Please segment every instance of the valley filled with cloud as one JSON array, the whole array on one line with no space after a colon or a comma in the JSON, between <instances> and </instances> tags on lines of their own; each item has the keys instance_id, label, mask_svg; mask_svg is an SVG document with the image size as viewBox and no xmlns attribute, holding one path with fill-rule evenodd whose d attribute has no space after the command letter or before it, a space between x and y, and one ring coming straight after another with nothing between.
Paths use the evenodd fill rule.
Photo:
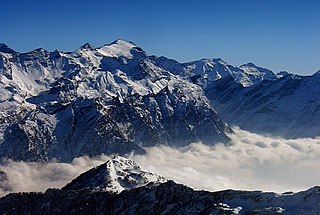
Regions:
<instances>
[{"instance_id":1,"label":"valley filled with cloud","mask_svg":"<svg viewBox=\"0 0 320 215\"><path fill-rule=\"evenodd\" d=\"M320 180L320 174L318 170L320 166L320 138L287 139L265 136L253 133L234 127L235 134L230 135L231 141L229 145L217 144L213 146L208 146L201 143L194 143L184 148L174 148L166 146L161 146L146 148L147 155L130 155L129 157L142 167L165 177L198 189L203 189L213 191L227 189L258 190L279 192L304 190L318 184ZM58 188L62 187L83 172L108 160L110 156L103 155L92 158L86 157L75 158L71 163L50 162L43 163L3 160L0 166L0 170L6 174L0 174L0 196L4 195L10 192L35 191L44 191L48 188Z\"/></svg>"}]
</instances>

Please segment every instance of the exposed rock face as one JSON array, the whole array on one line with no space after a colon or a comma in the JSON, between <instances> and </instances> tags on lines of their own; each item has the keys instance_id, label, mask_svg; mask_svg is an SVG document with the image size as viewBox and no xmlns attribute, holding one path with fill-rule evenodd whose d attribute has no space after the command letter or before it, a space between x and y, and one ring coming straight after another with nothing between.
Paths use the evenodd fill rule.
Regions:
<instances>
[{"instance_id":1,"label":"exposed rock face","mask_svg":"<svg viewBox=\"0 0 320 215\"><path fill-rule=\"evenodd\" d=\"M155 173L151 173L150 171L143 170L133 161L129 159L123 157L117 156L103 164L92 169L82 174L78 177L61 189L64 190L71 190L90 189L96 191L105 191L111 193L119 193L124 190L130 190L136 188L145 186L150 183L157 185L166 182L165 178Z\"/></svg>"},{"instance_id":2,"label":"exposed rock face","mask_svg":"<svg viewBox=\"0 0 320 215\"><path fill-rule=\"evenodd\" d=\"M163 57L149 56L132 42L118 40L112 43L96 48L89 44L84 45L75 51L68 53L56 51L50 52L40 48L27 53L19 53L0 43L0 157L8 157L16 160L45 161L55 158L61 161L69 161L76 157L84 155L110 154L145 153L143 147L163 144L178 147L197 141L212 145L218 142L228 143L227 133L232 131L223 121L251 131L289 137L314 137L320 135L320 107L318 103L320 94L319 73L304 77L283 73L276 75L271 71L249 63L236 68L220 59L204 59L188 63L182 63Z\"/></svg>"},{"instance_id":3,"label":"exposed rock face","mask_svg":"<svg viewBox=\"0 0 320 215\"><path fill-rule=\"evenodd\" d=\"M204 59L188 63L180 64L173 60L162 57L156 58L153 60L160 66L171 72L189 79L189 81L198 85L205 91L206 96L224 121L231 125L235 125L249 131L288 138L313 137L320 136L320 108L319 104L320 86L319 71L311 76L303 76L295 75L285 72L281 72L276 75L270 70L256 66L252 63L248 63L239 67L235 67L226 63L221 59Z\"/></svg>"},{"instance_id":4,"label":"exposed rock face","mask_svg":"<svg viewBox=\"0 0 320 215\"><path fill-rule=\"evenodd\" d=\"M208 98L216 108L223 119L229 123L239 126L244 129L260 133L266 133L279 136L292 138L307 137L313 137L320 136L320 103L320 77L317 73L311 76L306 76L286 75L276 80L270 81L264 81L250 87L244 87L237 83L231 78L222 79L215 82L211 87L206 89L206 94Z\"/></svg>"},{"instance_id":5,"label":"exposed rock face","mask_svg":"<svg viewBox=\"0 0 320 215\"><path fill-rule=\"evenodd\" d=\"M111 154L144 153L143 146L153 146L159 144L166 144L174 146L183 146L195 141L202 141L208 144L214 144L218 141L228 142L227 132L232 132L230 128L223 123L199 86L182 77L168 71L157 65L143 50L132 43L122 40L118 40L112 43L99 48L86 44L73 53L49 52L43 49L38 49L31 52L22 54L12 51L3 46L0 52L0 156L17 160L46 161L55 158L61 161L69 161L78 156L84 155Z\"/></svg>"}]
</instances>

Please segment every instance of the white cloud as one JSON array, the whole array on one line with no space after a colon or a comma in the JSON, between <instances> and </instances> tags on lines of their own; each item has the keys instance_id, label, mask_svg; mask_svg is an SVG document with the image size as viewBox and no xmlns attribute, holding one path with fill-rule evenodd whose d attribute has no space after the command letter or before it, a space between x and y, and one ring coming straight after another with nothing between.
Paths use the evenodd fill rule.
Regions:
<instances>
[{"instance_id":1,"label":"white cloud","mask_svg":"<svg viewBox=\"0 0 320 215\"><path fill-rule=\"evenodd\" d=\"M231 135L232 145L226 146L223 144L219 144L214 147L210 147L199 143L188 146L179 150L164 146L147 149L148 153L147 156L135 156L133 159L143 167L152 171L156 171L166 177L174 179L179 182L187 184L195 188L208 190L235 189L274 191L281 192L290 190L295 191L306 189L315 185L319 185L320 177L320 173L318 170L320 167L320 139L313 139L309 138L292 140L263 136L234 128L236 135Z\"/></svg>"},{"instance_id":2,"label":"white cloud","mask_svg":"<svg viewBox=\"0 0 320 215\"><path fill-rule=\"evenodd\" d=\"M273 191L280 192L289 191L296 191L306 189L315 185L319 185L320 177L320 139L313 139L309 138L289 140L271 137L267 137L234 128L236 134L230 136L232 140L232 144L228 146L221 144L212 147L204 145L200 143L195 143L183 148L177 149L166 146L162 146L147 148L148 155L140 156L136 155L131 157L134 160L143 168L160 174L166 177L188 185L198 189L215 190L228 189L237 189ZM8 177L8 183L0 183L0 192L4 193L8 192L27 191L39 191L44 190L49 187L61 187L78 175L92 167L102 163L110 158L103 155L95 158L82 157L74 159L72 163L68 164L64 163L51 163L41 164L35 163L7 161L4 165L0 166L1 170L7 173Z\"/></svg>"},{"instance_id":3,"label":"white cloud","mask_svg":"<svg viewBox=\"0 0 320 215\"><path fill-rule=\"evenodd\" d=\"M10 192L35 191L43 191L49 188L59 188L63 186L69 182L83 172L108 160L110 158L102 154L102 156L91 158L84 156L85 157L76 158L70 163L63 163L51 162L47 163L25 162L17 162L10 160L5 161L5 163L0 166L0 171L5 172L7 176L7 180L0 181L0 196L1 196Z\"/></svg>"}]
</instances>

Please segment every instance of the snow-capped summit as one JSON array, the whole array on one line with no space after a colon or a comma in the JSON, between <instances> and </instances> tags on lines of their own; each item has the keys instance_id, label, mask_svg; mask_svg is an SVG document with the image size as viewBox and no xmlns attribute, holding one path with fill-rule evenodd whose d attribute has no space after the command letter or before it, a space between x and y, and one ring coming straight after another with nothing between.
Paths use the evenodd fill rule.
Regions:
<instances>
[{"instance_id":1,"label":"snow-capped summit","mask_svg":"<svg viewBox=\"0 0 320 215\"><path fill-rule=\"evenodd\" d=\"M49 52L43 49L37 49L28 53L6 54L0 54L0 113L5 123L0 125L0 157L9 157L16 160L38 160L45 161L55 158L62 161L70 161L75 157L84 155L113 154L123 155L130 152L143 153L142 147L160 144L179 145L187 145L192 142L200 140L207 144L212 145L219 141L226 143L229 139L225 133L232 130L221 121L200 87L176 73L172 73L159 64L133 43L123 40L118 40L97 49L87 43L73 52ZM20 131L24 135L15 135Z\"/></svg>"},{"instance_id":2,"label":"snow-capped summit","mask_svg":"<svg viewBox=\"0 0 320 215\"><path fill-rule=\"evenodd\" d=\"M116 58L120 57L124 57L128 59L132 59L133 57L131 51L134 47L138 47L133 43L125 40L119 39L109 44L105 45L100 48L97 49L100 54L107 57L116 57Z\"/></svg>"},{"instance_id":3,"label":"snow-capped summit","mask_svg":"<svg viewBox=\"0 0 320 215\"><path fill-rule=\"evenodd\" d=\"M222 60L223 59L218 58L216 59L201 59L201 60L188 63L185 63L184 65L189 73L200 74L206 76L203 78L210 80L210 81L214 81L223 77L230 75L230 69L227 63Z\"/></svg>"},{"instance_id":4,"label":"snow-capped summit","mask_svg":"<svg viewBox=\"0 0 320 215\"><path fill-rule=\"evenodd\" d=\"M275 75L279 78L281 78L285 76L289 75L291 74L286 71L281 71L279 72Z\"/></svg>"},{"instance_id":5,"label":"snow-capped summit","mask_svg":"<svg viewBox=\"0 0 320 215\"><path fill-rule=\"evenodd\" d=\"M315 74L311 76L302 76L285 73L281 73L277 79L269 81L262 81L252 86L243 88L232 80L221 81L217 81L215 86L208 91L207 95L214 104L218 112L227 123L237 125L243 129L259 133L264 133L289 138L316 137L320 135L319 129L320 125L320 114L319 101L320 89L319 85L320 81L320 75ZM262 74L261 69L258 73Z\"/></svg>"},{"instance_id":6,"label":"snow-capped summit","mask_svg":"<svg viewBox=\"0 0 320 215\"><path fill-rule=\"evenodd\" d=\"M120 45L135 46L135 47L137 46L134 42L124 39L117 39L112 42L107 45L113 45L115 44Z\"/></svg>"},{"instance_id":7,"label":"snow-capped summit","mask_svg":"<svg viewBox=\"0 0 320 215\"><path fill-rule=\"evenodd\" d=\"M211 84L218 80L229 77L233 78L236 82L240 84L244 87L248 87L256 84L264 80L274 80L278 78L272 71L257 66L252 63L245 64L239 67L235 67L227 63L220 58L216 59L204 59L188 63L184 63L183 65L185 69L185 74L191 77L191 79L204 88L204 89L209 88ZM197 80L195 81L195 77Z\"/></svg>"},{"instance_id":8,"label":"snow-capped summit","mask_svg":"<svg viewBox=\"0 0 320 215\"><path fill-rule=\"evenodd\" d=\"M80 47L83 49L94 49L95 47L89 43L86 43Z\"/></svg>"},{"instance_id":9,"label":"snow-capped summit","mask_svg":"<svg viewBox=\"0 0 320 215\"><path fill-rule=\"evenodd\" d=\"M128 190L144 186L150 183L157 184L161 183L166 182L165 178L155 173L151 173L150 171L142 170L134 161L120 156L113 157L114 158L99 166L95 167L84 173L72 181L63 188L65 190L78 190L82 189L87 188L98 191L104 191L114 193L119 193L124 190Z\"/></svg>"},{"instance_id":10,"label":"snow-capped summit","mask_svg":"<svg viewBox=\"0 0 320 215\"><path fill-rule=\"evenodd\" d=\"M251 62L244 64L239 67L240 68L246 72L247 74L251 74L257 76L259 76L264 75L261 77L265 80L266 79L276 79L276 77L274 73L270 70L265 68L260 67Z\"/></svg>"},{"instance_id":11,"label":"snow-capped summit","mask_svg":"<svg viewBox=\"0 0 320 215\"><path fill-rule=\"evenodd\" d=\"M202 87L204 89L208 88L209 86L217 80L227 77L232 75L234 71L239 70L239 69L229 65L225 62L219 58L215 59L202 59L200 60L182 64L184 68L185 72L185 75L189 76L192 81L192 82L196 83Z\"/></svg>"},{"instance_id":12,"label":"snow-capped summit","mask_svg":"<svg viewBox=\"0 0 320 215\"><path fill-rule=\"evenodd\" d=\"M242 69L248 78L246 85L250 85L249 86L260 82L264 80L276 80L277 78L277 77L271 70L256 66L256 65L251 62L242 65L238 68Z\"/></svg>"},{"instance_id":13,"label":"snow-capped summit","mask_svg":"<svg viewBox=\"0 0 320 215\"><path fill-rule=\"evenodd\" d=\"M124 155L131 152L145 153L143 147L164 144L175 146L185 146L197 140L212 146L218 142L228 143L227 133L232 131L220 118L218 114L223 114L225 120L236 119L249 110L253 111L252 104L264 107L238 120L228 122L248 122L253 118L262 125L261 120L257 116L263 113L265 118L270 118L270 112L276 108L275 98L284 101L296 88L303 78L290 75L279 79L269 70L256 66L251 63L244 65L240 68L232 66L220 59L204 59L188 63L182 63L163 57L150 56L133 43L123 40L117 40L98 49L87 43L73 52L50 52L40 48L27 53L0 53L0 156L18 160L46 161L55 158L61 161L70 161L75 157L84 155L115 154ZM315 75L308 80L308 87L302 92L308 94L312 88L314 98L295 106L289 110L284 107L285 113L293 112L292 117L288 118L288 123L296 122L301 125L301 121L311 117L316 122L320 122L314 115L317 111L318 92L317 83L318 79ZM311 110L296 121L298 115L305 106ZM314 129L314 125L310 119L303 123ZM224 106L228 100L231 107L220 106L220 101ZM8 47L2 44L0 50L5 51ZM235 112L243 101L243 109ZM278 126L285 127L282 119ZM270 105L265 106L267 99L270 99ZM277 111L275 118L280 119ZM261 98L255 95L257 90ZM304 95L299 97L307 99ZM292 101L298 102L300 98Z\"/></svg>"}]
</instances>

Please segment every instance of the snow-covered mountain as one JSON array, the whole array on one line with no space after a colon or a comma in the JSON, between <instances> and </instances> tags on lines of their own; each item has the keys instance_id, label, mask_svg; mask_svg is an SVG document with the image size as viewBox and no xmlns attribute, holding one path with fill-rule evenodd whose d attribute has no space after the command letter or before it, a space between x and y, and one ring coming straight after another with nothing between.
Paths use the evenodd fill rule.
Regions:
<instances>
[{"instance_id":1,"label":"snow-covered mountain","mask_svg":"<svg viewBox=\"0 0 320 215\"><path fill-rule=\"evenodd\" d=\"M182 64L185 69L185 74L189 75L197 83L204 88L208 87L217 80L229 77L233 78L235 81L245 87L247 87L258 83L264 80L274 80L278 78L272 71L257 66L252 63L245 64L239 67L235 67L226 63L222 59L218 58L219 59L203 59L198 61Z\"/></svg>"},{"instance_id":2,"label":"snow-covered mountain","mask_svg":"<svg viewBox=\"0 0 320 215\"><path fill-rule=\"evenodd\" d=\"M248 63L238 67L233 66L227 63L220 58L214 59L203 59L196 61L185 63L180 63L174 60L163 57L159 57L151 56L150 58L154 61L156 65L165 69L169 71L174 74L179 74L180 76L189 78L191 82L195 83L199 85L205 89L209 87L213 83L218 80L230 77L236 82L240 84L245 87L248 87L259 83L264 80L276 80L278 77L270 70L263 68L257 66L252 63Z\"/></svg>"},{"instance_id":3,"label":"snow-covered mountain","mask_svg":"<svg viewBox=\"0 0 320 215\"><path fill-rule=\"evenodd\" d=\"M215 82L210 88L206 89L206 94L223 119L229 123L237 125L244 129L260 133L267 133L280 136L293 138L304 137L313 137L320 136L320 75L316 73L311 76L302 76L286 74L280 78L272 81L264 81L250 87L244 87L237 83L232 79L228 78Z\"/></svg>"},{"instance_id":4,"label":"snow-covered mountain","mask_svg":"<svg viewBox=\"0 0 320 215\"><path fill-rule=\"evenodd\" d=\"M72 190L89 189L97 191L104 191L112 193L119 193L124 190L129 190L140 187L145 186L150 183L155 185L166 182L165 178L155 173L151 173L150 171L143 170L133 161L120 156L117 156L112 159L101 165L91 169L88 171L82 174L65 186L62 190Z\"/></svg>"},{"instance_id":5,"label":"snow-covered mountain","mask_svg":"<svg viewBox=\"0 0 320 215\"><path fill-rule=\"evenodd\" d=\"M37 160L46 161L53 158L63 161L69 161L78 156L86 154L91 156L103 153L112 154L125 154L130 152L143 153L143 146L151 146L159 144L165 144L177 146L183 146L195 141L202 141L208 144L213 144L218 141L227 142L226 132L232 132L230 128L222 122L199 85L192 83L186 78L158 66L153 57L148 56L143 50L131 42L119 40L96 49L88 43L84 45L75 51L67 53L58 51L50 52L43 49L37 49L28 53L18 53L1 44L0 56L0 157L7 157L19 160Z\"/></svg>"},{"instance_id":6,"label":"snow-covered mountain","mask_svg":"<svg viewBox=\"0 0 320 215\"><path fill-rule=\"evenodd\" d=\"M275 135L292 138L305 137L313 137L320 136L320 112L319 99L320 90L319 71L311 76L304 76L294 75L283 71L276 74L269 70L250 63L245 64L239 67L232 66L220 59L204 59L188 63L181 64L173 60L162 57L155 58L154 61L161 67L173 73L177 74L200 86L205 92L206 96L222 118L230 125L234 125L239 126L244 129L260 133Z\"/></svg>"},{"instance_id":7,"label":"snow-covered mountain","mask_svg":"<svg viewBox=\"0 0 320 215\"><path fill-rule=\"evenodd\" d=\"M261 81L268 80L275 80L278 78L272 71L265 68L262 68L257 66L252 63L248 63L238 67L244 71L244 73L245 74L240 77L238 82L242 84L244 87L254 85L261 82ZM242 74L244 74L243 73L239 73Z\"/></svg>"},{"instance_id":8,"label":"snow-covered mountain","mask_svg":"<svg viewBox=\"0 0 320 215\"><path fill-rule=\"evenodd\" d=\"M133 161L120 157L118 157L84 173L61 190L57 189L49 189L44 193L26 193L10 194L4 197L0 198L0 213L3 214L203 214L207 215L212 214L317 214L320 210L320 187L314 187L305 191L296 193L288 192L280 194L270 192L225 190L216 192L196 191L186 186L170 180L166 181L161 177L153 173L146 171L142 171Z\"/></svg>"},{"instance_id":9,"label":"snow-covered mountain","mask_svg":"<svg viewBox=\"0 0 320 215\"><path fill-rule=\"evenodd\" d=\"M319 136L320 109L318 104L320 91L318 74L304 77L282 72L276 75L271 71L250 63L237 67L228 64L221 59L204 59L188 63L181 63L165 57L150 56L132 42L118 40L97 48L87 43L73 52L48 51L40 48L27 53L18 53L4 44L0 44L0 157L7 157L17 160L38 160L45 161L55 158L62 161L69 161L78 156L87 155L91 156L103 153L109 154L144 153L143 147L164 144L175 146L184 146L196 141L201 141L207 144L214 144L219 141L228 142L227 132L233 132L223 121L253 131L292 137ZM222 116L222 121L218 114Z\"/></svg>"}]
</instances>

